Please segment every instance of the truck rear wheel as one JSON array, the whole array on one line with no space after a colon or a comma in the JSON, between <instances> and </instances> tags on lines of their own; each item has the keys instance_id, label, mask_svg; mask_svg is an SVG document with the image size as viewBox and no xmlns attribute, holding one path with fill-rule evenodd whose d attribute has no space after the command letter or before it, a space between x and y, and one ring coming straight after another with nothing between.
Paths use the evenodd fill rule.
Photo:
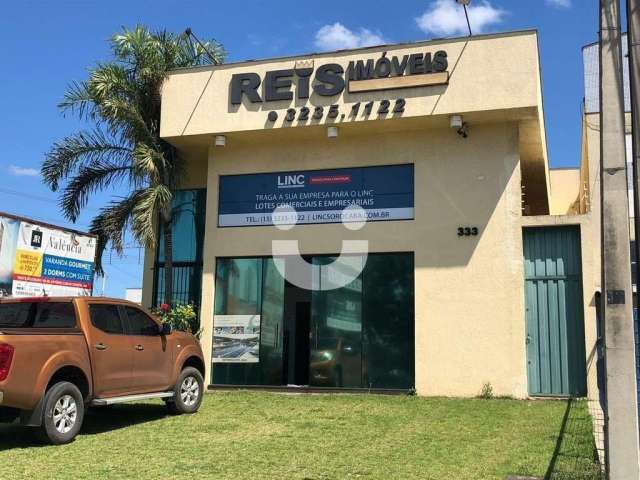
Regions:
<instances>
[{"instance_id":1,"label":"truck rear wheel","mask_svg":"<svg viewBox=\"0 0 640 480\"><path fill-rule=\"evenodd\" d=\"M174 396L171 400L167 402L167 406L171 414L189 414L197 412L201 404L204 392L204 382L201 373L196 369L192 367L186 367L178 377L174 390Z\"/></svg>"},{"instance_id":2,"label":"truck rear wheel","mask_svg":"<svg viewBox=\"0 0 640 480\"><path fill-rule=\"evenodd\" d=\"M80 431L84 417L84 399L79 389L73 384L69 382L59 382L52 386L46 393L44 399L42 424L40 428L39 437L46 442L56 445L66 444L72 442Z\"/></svg>"}]
</instances>

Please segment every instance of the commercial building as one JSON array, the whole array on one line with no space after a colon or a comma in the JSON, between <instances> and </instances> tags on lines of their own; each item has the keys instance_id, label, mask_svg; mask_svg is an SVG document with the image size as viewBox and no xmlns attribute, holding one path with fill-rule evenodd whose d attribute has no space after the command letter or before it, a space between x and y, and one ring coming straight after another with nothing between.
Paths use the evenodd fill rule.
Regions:
<instances>
[{"instance_id":1,"label":"commercial building","mask_svg":"<svg viewBox=\"0 0 640 480\"><path fill-rule=\"evenodd\" d=\"M594 349L596 342L595 292L599 290L599 238L590 208L589 188L598 180L584 171L552 170L548 168L537 32L520 32L394 45L186 69L171 73L163 88L161 134L187 160L188 170L175 200L174 255L174 296L176 301L197 303L203 329L202 344L211 363L206 376L209 385L278 387L291 384L344 389L415 389L419 395L475 396L489 383L497 396L597 396ZM150 305L163 299L163 245L145 255L143 304Z\"/></svg>"}]
</instances>

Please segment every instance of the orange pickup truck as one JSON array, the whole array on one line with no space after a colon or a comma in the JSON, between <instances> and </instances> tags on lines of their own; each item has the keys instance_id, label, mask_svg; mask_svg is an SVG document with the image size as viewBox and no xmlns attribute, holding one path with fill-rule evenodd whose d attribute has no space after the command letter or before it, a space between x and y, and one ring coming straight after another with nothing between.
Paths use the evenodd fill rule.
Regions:
<instances>
[{"instance_id":1,"label":"orange pickup truck","mask_svg":"<svg viewBox=\"0 0 640 480\"><path fill-rule=\"evenodd\" d=\"M190 334L171 331L168 325L160 323L145 310L133 303L121 300L92 297L0 299L0 421L7 422L19 421L22 425L35 427L44 440L54 444L64 444L72 441L81 429L86 407L158 398L163 399L171 413L195 413L199 408L203 397L204 357L198 341Z\"/></svg>"}]
</instances>

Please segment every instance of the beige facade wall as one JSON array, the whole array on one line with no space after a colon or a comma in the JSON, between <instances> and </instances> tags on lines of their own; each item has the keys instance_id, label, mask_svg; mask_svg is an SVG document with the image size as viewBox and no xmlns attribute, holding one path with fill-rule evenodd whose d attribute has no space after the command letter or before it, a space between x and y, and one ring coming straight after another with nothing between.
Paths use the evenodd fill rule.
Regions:
<instances>
[{"instance_id":1,"label":"beige facade wall","mask_svg":"<svg viewBox=\"0 0 640 480\"><path fill-rule=\"evenodd\" d=\"M550 215L571 215L580 213L580 201L579 197L580 191L580 168L565 168L561 169L550 169L550 186L551 190Z\"/></svg>"},{"instance_id":2,"label":"beige facade wall","mask_svg":"<svg viewBox=\"0 0 640 480\"><path fill-rule=\"evenodd\" d=\"M259 156L251 142L210 149L202 306L203 344L207 358L211 358L215 258L230 256L271 256L271 239L298 239L303 255L340 252L342 239L369 239L371 252L415 252L415 321L416 387L419 394L473 396L479 393L484 383L490 382L498 395L527 396L526 375L523 276L519 162L517 124L482 125L465 141L450 129L402 132L373 138L367 135L331 140L322 136L297 142L261 141ZM415 167L415 221L373 222L357 233L347 230L341 225L303 225L286 232L269 227L216 228L218 176L228 174L393 164L413 163ZM462 225L478 226L482 234L475 238L457 238L457 228Z\"/></svg>"},{"instance_id":3,"label":"beige facade wall","mask_svg":"<svg viewBox=\"0 0 640 480\"><path fill-rule=\"evenodd\" d=\"M163 87L161 135L168 138L286 128L290 125L284 121L284 112L290 107L337 105L342 113L348 114L353 103L388 98L406 97L407 101L403 118L524 109L532 121L538 122L541 118L538 108L541 104L540 74L536 31L514 33L386 46L266 60L244 62L180 71L171 74ZM297 60L312 61L316 67L328 63L338 63L346 70L350 61L377 59L385 52L388 57L417 53L434 53L439 50L447 51L450 77L449 84L379 92L348 93L347 88L340 96L322 97L312 93L309 99L273 102L251 103L244 97L242 105L232 105L228 96L232 74L254 72L264 78L265 72L293 68ZM360 116L334 120L324 117L319 122L309 121L305 125L367 123L379 119L375 114L368 117ZM267 113L272 110L280 112L279 119L274 123L267 122ZM538 150L544 148L544 132L538 129L537 136ZM295 82L291 90L296 93ZM297 127L305 124L294 122Z\"/></svg>"}]
</instances>

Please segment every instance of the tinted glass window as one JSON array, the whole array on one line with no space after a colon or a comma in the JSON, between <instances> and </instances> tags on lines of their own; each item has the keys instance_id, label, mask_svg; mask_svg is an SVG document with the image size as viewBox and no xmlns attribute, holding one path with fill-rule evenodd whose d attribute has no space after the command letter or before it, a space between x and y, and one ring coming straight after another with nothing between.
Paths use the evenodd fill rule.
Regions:
<instances>
[{"instance_id":1,"label":"tinted glass window","mask_svg":"<svg viewBox=\"0 0 640 480\"><path fill-rule=\"evenodd\" d=\"M9 303L9 304L0 304L0 327L9 328L24 328L28 327L31 314L31 310L32 304L28 303Z\"/></svg>"},{"instance_id":2,"label":"tinted glass window","mask_svg":"<svg viewBox=\"0 0 640 480\"><path fill-rule=\"evenodd\" d=\"M74 328L76 325L75 310L72 303L35 303L36 308L35 309L33 322L32 326L35 328Z\"/></svg>"},{"instance_id":3,"label":"tinted glass window","mask_svg":"<svg viewBox=\"0 0 640 480\"><path fill-rule=\"evenodd\" d=\"M262 289L262 274L263 260L259 258L244 258L240 259L222 258L217 260L216 270L215 315L255 315L260 313Z\"/></svg>"},{"instance_id":4,"label":"tinted glass window","mask_svg":"<svg viewBox=\"0 0 640 480\"><path fill-rule=\"evenodd\" d=\"M206 190L178 190L173 193L172 200L172 253L174 262L197 262L202 260L205 224ZM158 263L164 263L164 236L162 226L160 224L158 248Z\"/></svg>"},{"instance_id":5,"label":"tinted glass window","mask_svg":"<svg viewBox=\"0 0 640 480\"><path fill-rule=\"evenodd\" d=\"M99 304L92 304L90 307L90 315L92 324L97 328L102 331L109 334L123 334L123 330L118 308L116 305Z\"/></svg>"},{"instance_id":6,"label":"tinted glass window","mask_svg":"<svg viewBox=\"0 0 640 480\"><path fill-rule=\"evenodd\" d=\"M0 327L9 328L72 328L76 327L75 311L72 303L68 302L63 303L59 302L36 302L32 303L13 303L0 305Z\"/></svg>"},{"instance_id":7,"label":"tinted glass window","mask_svg":"<svg viewBox=\"0 0 640 480\"><path fill-rule=\"evenodd\" d=\"M128 333L132 335L145 336L154 336L159 334L159 329L158 324L143 312L138 309L130 307L125 307L127 314L129 325L129 329Z\"/></svg>"},{"instance_id":8,"label":"tinted glass window","mask_svg":"<svg viewBox=\"0 0 640 480\"><path fill-rule=\"evenodd\" d=\"M412 254L390 254L388 255L370 255L363 273L363 355L363 371L364 385L376 388L388 388L409 389L415 385L414 360L415 343L414 336L414 259Z\"/></svg>"}]
</instances>

